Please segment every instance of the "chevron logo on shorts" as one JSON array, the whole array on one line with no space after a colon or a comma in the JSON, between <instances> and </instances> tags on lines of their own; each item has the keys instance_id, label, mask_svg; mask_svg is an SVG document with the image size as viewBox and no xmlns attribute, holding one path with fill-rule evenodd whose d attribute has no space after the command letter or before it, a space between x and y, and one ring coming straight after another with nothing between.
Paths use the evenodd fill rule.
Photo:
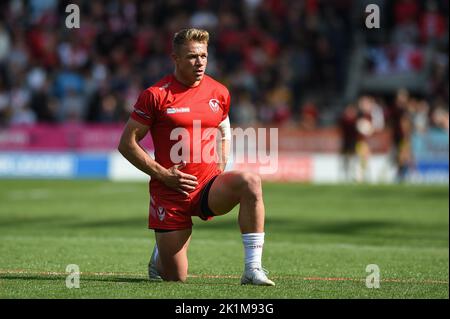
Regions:
<instances>
[{"instance_id":1,"label":"chevron logo on shorts","mask_svg":"<svg viewBox=\"0 0 450 319\"><path fill-rule=\"evenodd\" d=\"M165 217L166 212L164 208L159 206L157 210L158 217L161 222Z\"/></svg>"}]
</instances>

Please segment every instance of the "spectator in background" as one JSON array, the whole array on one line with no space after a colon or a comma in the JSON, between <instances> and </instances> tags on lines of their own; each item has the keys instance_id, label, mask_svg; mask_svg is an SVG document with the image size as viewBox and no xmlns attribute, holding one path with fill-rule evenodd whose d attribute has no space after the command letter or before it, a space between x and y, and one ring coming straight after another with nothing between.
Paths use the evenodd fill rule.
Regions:
<instances>
[{"instance_id":1,"label":"spectator in background","mask_svg":"<svg viewBox=\"0 0 450 319\"><path fill-rule=\"evenodd\" d=\"M444 24L446 24L444 16L439 12L437 3L433 0L429 0L425 2L425 11L421 15L419 20L420 32L421 41L425 43L432 41L434 42L439 41L443 41L446 35L448 36L448 27Z\"/></svg>"},{"instance_id":2,"label":"spectator in background","mask_svg":"<svg viewBox=\"0 0 450 319\"><path fill-rule=\"evenodd\" d=\"M83 122L85 115L85 107L84 109L85 103L84 96L79 93L73 88L67 88L66 92L61 100L59 112L58 117L59 121L64 122L79 122L77 123Z\"/></svg>"},{"instance_id":3,"label":"spectator in background","mask_svg":"<svg viewBox=\"0 0 450 319\"><path fill-rule=\"evenodd\" d=\"M408 23L413 20L416 20L419 14L420 8L417 0L400 0L395 2L394 9L394 15L395 23L396 25L400 25Z\"/></svg>"},{"instance_id":4,"label":"spectator in background","mask_svg":"<svg viewBox=\"0 0 450 319\"><path fill-rule=\"evenodd\" d=\"M303 105L301 109L300 120L300 128L304 130L310 130L308 131L314 130L318 128L319 113L316 104L311 100L309 100Z\"/></svg>"},{"instance_id":5,"label":"spectator in background","mask_svg":"<svg viewBox=\"0 0 450 319\"><path fill-rule=\"evenodd\" d=\"M99 117L99 122L104 123L112 123L117 122L120 117L119 110L119 102L117 98L112 94L107 94L109 95L104 96L101 101L101 105Z\"/></svg>"},{"instance_id":6,"label":"spectator in background","mask_svg":"<svg viewBox=\"0 0 450 319\"><path fill-rule=\"evenodd\" d=\"M353 177L352 171L352 163L354 158L356 154L356 145L357 141L358 133L356 126L358 115L358 109L352 104L348 104L345 108L339 120L339 127L341 135L341 153L343 162L343 169L346 181L351 181Z\"/></svg>"},{"instance_id":7,"label":"spectator in background","mask_svg":"<svg viewBox=\"0 0 450 319\"><path fill-rule=\"evenodd\" d=\"M411 44L415 43L419 38L419 29L416 18L415 14L409 15L402 18L401 22L397 23L393 31L392 36L391 42L395 44L401 43L404 44Z\"/></svg>"},{"instance_id":8,"label":"spectator in background","mask_svg":"<svg viewBox=\"0 0 450 319\"><path fill-rule=\"evenodd\" d=\"M449 60L448 51L445 50L444 47L440 47L434 54L433 60L431 68L430 89L430 95L434 97L438 100L443 100L442 103L449 105Z\"/></svg>"},{"instance_id":9,"label":"spectator in background","mask_svg":"<svg viewBox=\"0 0 450 319\"><path fill-rule=\"evenodd\" d=\"M3 78L0 73L0 127L6 126L10 123L9 122L11 114L10 99L10 95L9 91L6 86L5 82Z\"/></svg>"},{"instance_id":10,"label":"spectator in background","mask_svg":"<svg viewBox=\"0 0 450 319\"><path fill-rule=\"evenodd\" d=\"M10 35L5 28L2 22L0 22L0 64L4 62L7 58L9 54L11 47L11 42Z\"/></svg>"},{"instance_id":11,"label":"spectator in background","mask_svg":"<svg viewBox=\"0 0 450 319\"><path fill-rule=\"evenodd\" d=\"M369 102L371 105L370 110L370 114L372 119L372 123L374 130L375 133L383 131L385 127L385 110L383 109L383 105L381 99L377 100L374 96L369 96Z\"/></svg>"},{"instance_id":12,"label":"spectator in background","mask_svg":"<svg viewBox=\"0 0 450 319\"><path fill-rule=\"evenodd\" d=\"M356 149L356 153L358 157L358 164L356 172L356 182L363 182L368 179L370 159L372 153L370 147L369 140L375 131L373 111L374 107L374 100L372 97L364 95L358 99L358 114L356 122L357 138Z\"/></svg>"},{"instance_id":13,"label":"spectator in background","mask_svg":"<svg viewBox=\"0 0 450 319\"><path fill-rule=\"evenodd\" d=\"M13 40L11 49L6 57L5 61L5 65L7 65L7 72L10 74L18 74L29 71L32 67L30 63L30 57L29 53L27 49L27 44L25 38L24 33L22 29L17 29L12 32L13 36Z\"/></svg>"},{"instance_id":14,"label":"spectator in background","mask_svg":"<svg viewBox=\"0 0 450 319\"><path fill-rule=\"evenodd\" d=\"M244 90L239 90L233 95L234 97L233 108L230 109L230 117L235 124L239 126L251 126L257 124L257 112L254 103L252 103L250 93Z\"/></svg>"},{"instance_id":15,"label":"spectator in background","mask_svg":"<svg viewBox=\"0 0 450 319\"><path fill-rule=\"evenodd\" d=\"M448 107L445 107L445 104L441 102L443 101L438 101L431 114L431 126L438 129L445 131L448 135L449 131L449 114Z\"/></svg>"},{"instance_id":16,"label":"spectator in background","mask_svg":"<svg viewBox=\"0 0 450 319\"><path fill-rule=\"evenodd\" d=\"M14 81L10 91L11 93L10 97L11 105L11 114L10 123L11 125L28 124L32 124L36 123L37 118L35 113L30 108L30 103L31 93L29 89L25 87L26 82L24 80L24 73L20 73L12 80Z\"/></svg>"},{"instance_id":17,"label":"spectator in background","mask_svg":"<svg viewBox=\"0 0 450 319\"><path fill-rule=\"evenodd\" d=\"M283 83L279 81L268 91L267 96L267 100L272 111L273 116L271 122L278 125L283 125L287 123L291 118L292 98L292 94L288 87Z\"/></svg>"},{"instance_id":18,"label":"spectator in background","mask_svg":"<svg viewBox=\"0 0 450 319\"><path fill-rule=\"evenodd\" d=\"M41 123L53 123L57 122L59 109L59 100L54 96L47 93L50 91L50 80L45 78L39 78L39 82L30 88L31 92L31 96L30 107L33 110L37 117L37 121Z\"/></svg>"},{"instance_id":19,"label":"spectator in background","mask_svg":"<svg viewBox=\"0 0 450 319\"><path fill-rule=\"evenodd\" d=\"M411 141L413 129L413 124L409 108L411 103L409 92L404 89L400 89L396 95L393 112L391 117L393 130L393 144L394 148L393 153L397 169L397 182L404 182L413 163L411 144Z\"/></svg>"},{"instance_id":20,"label":"spectator in background","mask_svg":"<svg viewBox=\"0 0 450 319\"><path fill-rule=\"evenodd\" d=\"M413 111L412 109L413 114L412 116L413 128L414 132L418 133L419 134L423 134L427 132L429 125L429 119L430 109L429 105L427 101L423 99L417 100L413 100L412 98L411 103L412 105L413 103Z\"/></svg>"},{"instance_id":21,"label":"spectator in background","mask_svg":"<svg viewBox=\"0 0 450 319\"><path fill-rule=\"evenodd\" d=\"M170 34L181 26L195 25L210 28L215 37L211 38L209 73L232 87L246 87L262 125L283 125L291 124L293 114L297 121L306 96L314 97L320 116L336 111L322 108L340 96L346 83L345 76L351 62L348 58L357 28L353 27L353 12L355 1L281 0L277 1L249 0L223 1L218 0L198 1L139 1L135 0L79 1L82 17L80 29L63 28L67 1L48 0L6 1L0 12L0 69L9 95L11 78L23 71L27 74L27 84L24 89L31 92L30 106L38 121L54 121L55 113L62 113L58 106L67 104L63 95L66 86L79 86L76 93L85 95L83 109L89 109L83 121L98 122L100 104L91 112L93 98L111 91L116 93L118 113L130 112L128 101L135 100L137 93L171 70L171 61L167 58L170 46ZM432 58L436 66L432 73L431 95L441 97L448 103L448 32L445 12L449 10L447 0L404 0L392 2L374 1L389 10L383 17L393 16L391 20L382 19L383 45L385 39L396 40L391 47L376 46L371 52L375 71L381 74L422 70L425 61L421 44L435 40L440 54ZM2 120L8 125L11 118L3 115ZM280 96L282 101L275 101L273 96ZM290 95L287 104L285 100L285 95ZM128 89L131 81L134 88ZM127 117L120 115L119 121Z\"/></svg>"}]
</instances>

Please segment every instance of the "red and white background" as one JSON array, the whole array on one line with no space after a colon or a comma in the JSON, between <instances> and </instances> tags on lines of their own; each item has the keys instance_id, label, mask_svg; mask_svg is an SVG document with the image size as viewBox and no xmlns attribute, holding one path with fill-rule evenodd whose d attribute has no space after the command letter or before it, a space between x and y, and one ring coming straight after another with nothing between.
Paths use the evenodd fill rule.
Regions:
<instances>
[{"instance_id":1,"label":"red and white background","mask_svg":"<svg viewBox=\"0 0 450 319\"><path fill-rule=\"evenodd\" d=\"M48 125L19 126L0 131L0 177L9 178L19 177L23 178L44 177L75 178L104 178L119 180L147 179L147 176L133 167L116 151L123 125L65 125L58 126ZM343 182L346 178L339 152L341 143L339 131L333 128L321 129L313 131L304 131L286 128L278 130L278 146L273 150L267 142L266 154L270 156L272 169L263 171L262 167L267 167L267 163L242 161L235 161L242 154L231 154L227 170L233 169L260 173L264 180L273 181L306 182ZM369 140L373 154L369 163L368 182L391 182L395 170L389 157L390 145L389 132L385 131L374 136ZM143 142L144 147L153 155L153 142L148 136ZM257 147L250 142L244 152ZM355 157L353 166L358 162ZM267 135L267 141L271 140Z\"/></svg>"}]
</instances>

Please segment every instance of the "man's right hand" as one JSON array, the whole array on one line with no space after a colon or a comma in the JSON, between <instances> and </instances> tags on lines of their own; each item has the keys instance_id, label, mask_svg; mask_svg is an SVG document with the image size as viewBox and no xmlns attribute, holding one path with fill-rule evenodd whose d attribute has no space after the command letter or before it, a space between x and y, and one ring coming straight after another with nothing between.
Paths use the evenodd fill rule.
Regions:
<instances>
[{"instance_id":1,"label":"man's right hand","mask_svg":"<svg viewBox=\"0 0 450 319\"><path fill-rule=\"evenodd\" d=\"M180 193L184 194L185 196L189 196L188 192L191 192L196 189L197 184L198 186L197 178L193 175L186 174L180 171L186 166L186 161L181 163L173 166L168 169L166 174L160 178L163 183L170 188L175 190Z\"/></svg>"}]
</instances>

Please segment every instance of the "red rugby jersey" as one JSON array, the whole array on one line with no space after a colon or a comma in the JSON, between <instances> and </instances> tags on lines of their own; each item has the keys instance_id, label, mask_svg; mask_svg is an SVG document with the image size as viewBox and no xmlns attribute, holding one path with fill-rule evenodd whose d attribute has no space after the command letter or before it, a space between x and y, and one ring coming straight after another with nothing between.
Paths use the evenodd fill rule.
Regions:
<instances>
[{"instance_id":1,"label":"red rugby jersey","mask_svg":"<svg viewBox=\"0 0 450 319\"><path fill-rule=\"evenodd\" d=\"M130 117L142 124L149 126L155 149L155 160L164 167L168 168L184 160L188 163L182 172L196 176L200 187L213 176L219 173L217 166L218 156L214 149L218 126L228 115L230 104L230 95L226 87L205 74L198 87L189 87L179 82L172 73L166 76L158 82L141 93L135 105ZM151 179L150 184L152 193L172 199L184 199L183 195L169 188L157 179Z\"/></svg>"}]
</instances>

